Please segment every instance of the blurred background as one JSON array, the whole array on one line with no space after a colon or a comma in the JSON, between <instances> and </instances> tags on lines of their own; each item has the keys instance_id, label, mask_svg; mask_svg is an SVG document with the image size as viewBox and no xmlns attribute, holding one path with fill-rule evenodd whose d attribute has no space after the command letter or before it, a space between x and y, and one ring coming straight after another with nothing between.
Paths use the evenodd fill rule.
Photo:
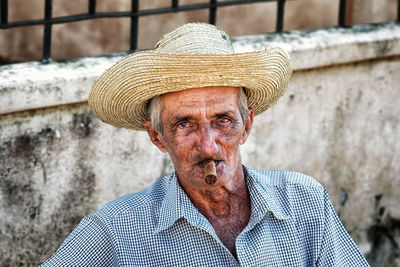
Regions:
<instances>
[{"instance_id":1,"label":"blurred background","mask_svg":"<svg viewBox=\"0 0 400 267\"><path fill-rule=\"evenodd\" d=\"M105 203L123 195L145 189L159 177L172 171L173 167L167 155L160 153L151 143L145 133L116 128L103 123L93 116L87 104L87 98L91 85L100 74L123 56L136 49L151 49L162 34L185 22L211 22L222 28L232 37L236 52L260 50L272 44L279 45L288 50L293 63L294 74L286 93L275 106L257 117L250 138L242 148L244 164L251 168L293 170L312 176L326 187L336 211L350 234L372 266L400 266L400 131L399 127L400 117L400 0L304 0L230 1L182 0L178 1L94 0L81 1L73 0L0 0L0 256L0 266L36 266L51 256L66 237L85 215L94 212ZM176 12L180 9L196 6L202 9ZM140 16L137 20L132 11L136 7ZM170 12L160 15L161 10Z\"/></svg>"}]
</instances>

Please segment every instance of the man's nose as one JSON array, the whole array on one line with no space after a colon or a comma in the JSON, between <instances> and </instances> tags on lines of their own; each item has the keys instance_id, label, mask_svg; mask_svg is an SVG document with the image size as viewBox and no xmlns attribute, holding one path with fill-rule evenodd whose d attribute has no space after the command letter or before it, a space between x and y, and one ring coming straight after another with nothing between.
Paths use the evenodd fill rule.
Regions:
<instances>
[{"instance_id":1,"label":"man's nose","mask_svg":"<svg viewBox=\"0 0 400 267\"><path fill-rule=\"evenodd\" d=\"M218 152L218 145L216 141L216 139L217 135L209 125L205 125L207 126L200 127L199 140L199 148L200 156L203 158L211 158L215 156Z\"/></svg>"}]
</instances>

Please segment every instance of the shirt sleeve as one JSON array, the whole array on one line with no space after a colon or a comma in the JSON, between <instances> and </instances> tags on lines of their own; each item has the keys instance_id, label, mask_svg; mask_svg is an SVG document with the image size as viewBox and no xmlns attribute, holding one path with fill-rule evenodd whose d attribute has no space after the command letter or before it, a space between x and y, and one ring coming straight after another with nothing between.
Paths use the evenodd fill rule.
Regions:
<instances>
[{"instance_id":1,"label":"shirt sleeve","mask_svg":"<svg viewBox=\"0 0 400 267\"><path fill-rule=\"evenodd\" d=\"M54 255L41 265L42 267L55 266L113 266L113 249L110 235L108 234L107 227L94 215L89 215L82 219L80 223L63 242Z\"/></svg>"},{"instance_id":2,"label":"shirt sleeve","mask_svg":"<svg viewBox=\"0 0 400 267\"><path fill-rule=\"evenodd\" d=\"M370 266L344 227L337 215L330 201L326 190L324 190L324 224L325 224L323 237L318 259L317 260L317 266Z\"/></svg>"}]
</instances>

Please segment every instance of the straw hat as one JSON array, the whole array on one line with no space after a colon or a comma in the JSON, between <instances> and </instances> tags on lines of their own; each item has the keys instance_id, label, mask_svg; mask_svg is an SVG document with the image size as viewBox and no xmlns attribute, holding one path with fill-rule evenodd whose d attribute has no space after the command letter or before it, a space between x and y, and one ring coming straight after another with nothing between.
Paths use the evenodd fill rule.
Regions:
<instances>
[{"instance_id":1,"label":"straw hat","mask_svg":"<svg viewBox=\"0 0 400 267\"><path fill-rule=\"evenodd\" d=\"M288 84L292 71L289 56L284 50L278 47L270 47L260 51L244 53L235 53L229 36L222 30L212 25L203 23L189 23L181 26L161 37L154 50L135 52L122 59L103 73L94 84L91 89L89 97L89 104L94 114L103 121L112 125L137 130L144 130L144 121L149 119L147 108L147 104L152 97L170 92L193 88L212 86L223 86L244 87L248 100L248 106L253 108L255 115L262 113L281 97Z\"/></svg>"}]
</instances>

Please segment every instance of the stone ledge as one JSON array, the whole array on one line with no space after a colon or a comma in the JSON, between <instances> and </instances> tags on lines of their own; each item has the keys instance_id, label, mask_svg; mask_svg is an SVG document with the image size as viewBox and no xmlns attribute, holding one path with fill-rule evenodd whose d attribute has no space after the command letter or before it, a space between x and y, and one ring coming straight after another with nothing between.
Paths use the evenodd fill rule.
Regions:
<instances>
[{"instance_id":1,"label":"stone ledge","mask_svg":"<svg viewBox=\"0 0 400 267\"><path fill-rule=\"evenodd\" d=\"M291 56L294 70L301 70L360 61L391 56L400 55L400 24L395 22L380 24L371 24L357 25L347 28L340 28L336 27L303 31L294 31L277 34L270 34L238 37L234 39L235 52L245 52L263 49L273 44L285 48Z\"/></svg>"},{"instance_id":2,"label":"stone ledge","mask_svg":"<svg viewBox=\"0 0 400 267\"><path fill-rule=\"evenodd\" d=\"M299 70L352 62L395 55L400 55L400 23L386 23L373 25L360 25L349 28L330 28L306 31L294 31L290 32L237 37L233 38L234 46L237 52L245 52L263 49L267 46L274 44L281 46L288 50L292 58L294 70ZM0 70L0 114L4 114L40 108L87 101L89 89L96 78L106 69L126 54L117 54L108 56L84 58L53 62L49 64L43 64L39 62L32 62L2 66Z\"/></svg>"},{"instance_id":3,"label":"stone ledge","mask_svg":"<svg viewBox=\"0 0 400 267\"><path fill-rule=\"evenodd\" d=\"M87 101L89 89L92 84L99 75L106 69L122 57L121 54L101 57L91 57L61 61L55 61L48 64L44 64L40 62L32 62L9 65L0 67L0 114L5 114L14 112L66 104L77 103Z\"/></svg>"}]
</instances>

